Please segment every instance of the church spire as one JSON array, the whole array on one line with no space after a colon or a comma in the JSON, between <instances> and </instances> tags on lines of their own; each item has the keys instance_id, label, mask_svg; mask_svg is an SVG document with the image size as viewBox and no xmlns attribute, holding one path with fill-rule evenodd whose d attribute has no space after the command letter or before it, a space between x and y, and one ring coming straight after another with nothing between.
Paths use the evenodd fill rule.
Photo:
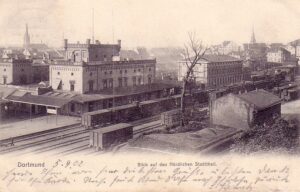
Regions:
<instances>
[{"instance_id":1,"label":"church spire","mask_svg":"<svg viewBox=\"0 0 300 192\"><path fill-rule=\"evenodd\" d=\"M256 43L255 35L254 31L254 27L252 27L252 34L250 43L252 44Z\"/></svg>"},{"instance_id":2,"label":"church spire","mask_svg":"<svg viewBox=\"0 0 300 192\"><path fill-rule=\"evenodd\" d=\"M24 36L24 48L27 49L29 48L30 44L30 38L28 30L28 25L26 22L26 30Z\"/></svg>"}]
</instances>

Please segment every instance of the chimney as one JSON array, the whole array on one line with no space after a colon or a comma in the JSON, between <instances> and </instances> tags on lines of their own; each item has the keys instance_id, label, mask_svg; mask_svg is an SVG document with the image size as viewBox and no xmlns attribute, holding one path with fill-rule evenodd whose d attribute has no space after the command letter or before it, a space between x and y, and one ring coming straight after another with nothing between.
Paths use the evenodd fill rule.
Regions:
<instances>
[{"instance_id":1,"label":"chimney","mask_svg":"<svg viewBox=\"0 0 300 192\"><path fill-rule=\"evenodd\" d=\"M118 44L121 48L121 40L118 40Z\"/></svg>"},{"instance_id":2,"label":"chimney","mask_svg":"<svg viewBox=\"0 0 300 192\"><path fill-rule=\"evenodd\" d=\"M87 39L86 42L87 45L90 46L91 40L92 39Z\"/></svg>"},{"instance_id":3,"label":"chimney","mask_svg":"<svg viewBox=\"0 0 300 192\"><path fill-rule=\"evenodd\" d=\"M64 39L64 49L66 50L68 46L68 39Z\"/></svg>"},{"instance_id":4,"label":"chimney","mask_svg":"<svg viewBox=\"0 0 300 192\"><path fill-rule=\"evenodd\" d=\"M96 39L95 44L100 45L101 44L99 40L97 40Z\"/></svg>"}]
</instances>

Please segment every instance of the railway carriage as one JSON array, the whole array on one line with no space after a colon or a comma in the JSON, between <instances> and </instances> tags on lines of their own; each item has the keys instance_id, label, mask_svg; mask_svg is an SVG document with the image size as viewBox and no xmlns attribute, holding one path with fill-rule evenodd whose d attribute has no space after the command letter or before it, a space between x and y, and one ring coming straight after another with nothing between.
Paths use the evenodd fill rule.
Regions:
<instances>
[{"instance_id":1,"label":"railway carriage","mask_svg":"<svg viewBox=\"0 0 300 192\"><path fill-rule=\"evenodd\" d=\"M139 107L137 102L133 102L135 103L124 105L118 106L111 109L112 113L112 118L111 120L116 123L125 122L136 120L140 118L141 117Z\"/></svg>"},{"instance_id":2,"label":"railway carriage","mask_svg":"<svg viewBox=\"0 0 300 192\"><path fill-rule=\"evenodd\" d=\"M123 123L119 123L121 124L117 124L102 128L97 129L90 131L90 142L89 147L95 147L97 151L98 150L102 149L103 150L115 145L115 144L120 143L126 142L133 137L133 127L131 124Z\"/></svg>"},{"instance_id":3,"label":"railway carriage","mask_svg":"<svg viewBox=\"0 0 300 192\"><path fill-rule=\"evenodd\" d=\"M91 112L84 113L82 116L82 124L86 129L90 129L94 127L98 127L110 122L111 120L111 110L109 109L101 109L103 110L99 110Z\"/></svg>"},{"instance_id":4,"label":"railway carriage","mask_svg":"<svg viewBox=\"0 0 300 192\"><path fill-rule=\"evenodd\" d=\"M86 113L83 114L82 119L82 125L87 129L91 129L97 127L101 127L105 126L109 124L123 123L137 120L141 118L144 118L156 115L163 112L174 109L180 106L180 95L174 96L152 100L143 101L141 102L137 102L125 105L117 106L113 108L105 109L100 110ZM191 95L187 95L186 100L192 99Z\"/></svg>"},{"instance_id":5,"label":"railway carriage","mask_svg":"<svg viewBox=\"0 0 300 192\"><path fill-rule=\"evenodd\" d=\"M147 101L140 102L139 106L142 117L144 118L152 116L162 111L160 104L159 106L159 101L155 100L149 100Z\"/></svg>"}]
</instances>

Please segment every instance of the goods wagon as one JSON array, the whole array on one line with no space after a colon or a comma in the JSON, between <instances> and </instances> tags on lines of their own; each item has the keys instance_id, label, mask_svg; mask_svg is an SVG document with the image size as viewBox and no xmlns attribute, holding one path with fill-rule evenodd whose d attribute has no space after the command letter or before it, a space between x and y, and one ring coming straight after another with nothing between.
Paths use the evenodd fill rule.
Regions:
<instances>
[{"instance_id":1,"label":"goods wagon","mask_svg":"<svg viewBox=\"0 0 300 192\"><path fill-rule=\"evenodd\" d=\"M91 112L84 113L82 117L82 124L86 129L90 129L95 127L104 126L108 124L122 123L136 120L148 117L159 114L159 113L177 108L180 106L180 95L175 95L177 96L173 96L165 98L161 98L153 100L149 100L125 105L117 106L113 108L99 110ZM191 95L186 95L186 101L191 100Z\"/></svg>"},{"instance_id":2,"label":"goods wagon","mask_svg":"<svg viewBox=\"0 0 300 192\"><path fill-rule=\"evenodd\" d=\"M119 106L112 108L99 110L91 112L84 113L82 117L82 125L87 129L89 129L95 127L103 126L107 124L112 123L126 122L132 120L137 119L140 117L135 116L139 114L139 109L137 103L133 103L131 104L130 104Z\"/></svg>"},{"instance_id":3,"label":"goods wagon","mask_svg":"<svg viewBox=\"0 0 300 192\"><path fill-rule=\"evenodd\" d=\"M90 131L90 142L89 146L92 147L96 148L96 150L105 149L109 148L109 147L119 143L122 143L126 142L133 137L133 126L130 124L124 123L120 123L118 124L117 124L101 128Z\"/></svg>"},{"instance_id":4,"label":"goods wagon","mask_svg":"<svg viewBox=\"0 0 300 192\"><path fill-rule=\"evenodd\" d=\"M85 113L82 115L82 125L87 129L94 127L97 127L102 126L107 123L111 120L111 110L109 109L104 109L95 111L91 112Z\"/></svg>"},{"instance_id":5,"label":"goods wagon","mask_svg":"<svg viewBox=\"0 0 300 192\"><path fill-rule=\"evenodd\" d=\"M148 117L155 115L160 112L162 108L161 107L158 101L156 100L150 100L141 102L140 103L139 105L141 113L143 118Z\"/></svg>"},{"instance_id":6,"label":"goods wagon","mask_svg":"<svg viewBox=\"0 0 300 192\"><path fill-rule=\"evenodd\" d=\"M167 128L171 128L171 127L179 125L181 120L181 113L179 109L174 109L176 110L170 110L172 111L165 112L161 114L161 125L163 125Z\"/></svg>"},{"instance_id":7,"label":"goods wagon","mask_svg":"<svg viewBox=\"0 0 300 192\"><path fill-rule=\"evenodd\" d=\"M293 89L288 90L288 92L285 98L286 101L289 101L298 99L298 95L300 90L295 88Z\"/></svg>"},{"instance_id":8,"label":"goods wagon","mask_svg":"<svg viewBox=\"0 0 300 192\"><path fill-rule=\"evenodd\" d=\"M140 112L139 105L137 102L133 102L135 103L124 105L118 106L111 109L112 113L111 120L113 122L119 123L120 122L126 122L136 120L141 118Z\"/></svg>"},{"instance_id":9,"label":"goods wagon","mask_svg":"<svg viewBox=\"0 0 300 192\"><path fill-rule=\"evenodd\" d=\"M192 95L192 96L196 102L197 101L199 104L206 103L207 103L209 99L209 95L207 91L197 91L199 92L194 92Z\"/></svg>"}]
</instances>

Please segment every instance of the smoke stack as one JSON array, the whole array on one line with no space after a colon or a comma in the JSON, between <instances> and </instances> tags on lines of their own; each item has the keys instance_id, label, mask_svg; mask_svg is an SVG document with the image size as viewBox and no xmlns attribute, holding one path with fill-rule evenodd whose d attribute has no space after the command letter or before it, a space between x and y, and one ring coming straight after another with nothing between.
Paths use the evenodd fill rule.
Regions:
<instances>
[{"instance_id":1,"label":"smoke stack","mask_svg":"<svg viewBox=\"0 0 300 192\"><path fill-rule=\"evenodd\" d=\"M100 45L100 41L98 39L97 41L96 39L95 44Z\"/></svg>"},{"instance_id":2,"label":"smoke stack","mask_svg":"<svg viewBox=\"0 0 300 192\"><path fill-rule=\"evenodd\" d=\"M66 50L68 46L68 39L64 39L64 49Z\"/></svg>"},{"instance_id":3,"label":"smoke stack","mask_svg":"<svg viewBox=\"0 0 300 192\"><path fill-rule=\"evenodd\" d=\"M118 44L121 48L121 40L118 40Z\"/></svg>"}]
</instances>

